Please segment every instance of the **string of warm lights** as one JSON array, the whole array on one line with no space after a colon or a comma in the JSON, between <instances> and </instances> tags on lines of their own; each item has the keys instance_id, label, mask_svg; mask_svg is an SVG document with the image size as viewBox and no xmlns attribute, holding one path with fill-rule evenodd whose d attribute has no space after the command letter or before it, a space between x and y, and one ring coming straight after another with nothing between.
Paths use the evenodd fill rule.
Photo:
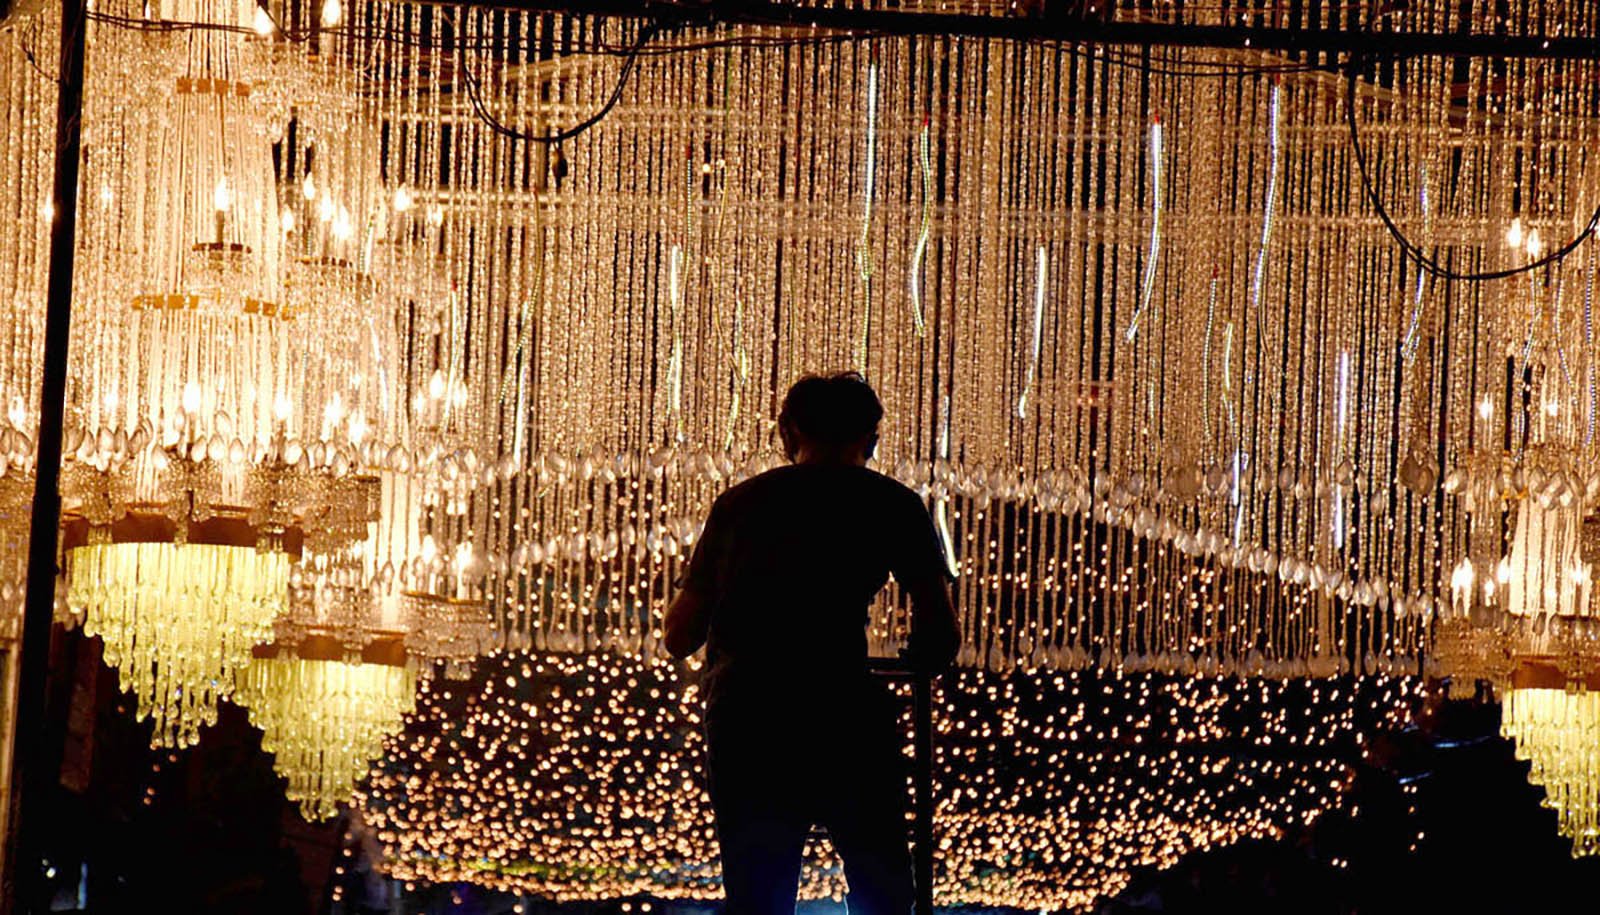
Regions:
<instances>
[{"instance_id":1,"label":"string of warm lights","mask_svg":"<svg viewBox=\"0 0 1600 915\"><path fill-rule=\"evenodd\" d=\"M1187 852L1250 837L1272 837L1306 824L1337 803L1365 735L1403 720L1419 681L1388 679L1270 682L1209 678L1190 680L1151 674L1111 676L1023 671L1000 675L967 670L944 677L936 697L937 897L939 903L1081 909L1121 887L1133 868L1169 865ZM715 846L704 786L696 674L682 665L595 656L501 653L485 658L470 681L425 683L405 731L393 740L359 799L364 816L387 847L392 875L410 881L467 880L559 900L618 898L638 893L677 898L712 898L719 894ZM843 875L825 842L809 849L804 884L808 897L840 897Z\"/></svg>"}]
</instances>

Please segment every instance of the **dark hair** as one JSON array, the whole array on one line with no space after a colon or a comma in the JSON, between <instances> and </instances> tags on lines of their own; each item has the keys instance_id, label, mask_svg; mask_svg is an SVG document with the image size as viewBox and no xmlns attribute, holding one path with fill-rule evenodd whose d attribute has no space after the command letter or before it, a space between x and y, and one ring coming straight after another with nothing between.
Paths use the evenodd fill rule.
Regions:
<instances>
[{"instance_id":1,"label":"dark hair","mask_svg":"<svg viewBox=\"0 0 1600 915\"><path fill-rule=\"evenodd\" d=\"M841 447L867 440L869 456L876 443L878 426L884 412L879 397L861 374L851 371L826 376L809 374L794 383L785 396L779 418L779 426L787 455L792 461L803 442L825 447Z\"/></svg>"}]
</instances>

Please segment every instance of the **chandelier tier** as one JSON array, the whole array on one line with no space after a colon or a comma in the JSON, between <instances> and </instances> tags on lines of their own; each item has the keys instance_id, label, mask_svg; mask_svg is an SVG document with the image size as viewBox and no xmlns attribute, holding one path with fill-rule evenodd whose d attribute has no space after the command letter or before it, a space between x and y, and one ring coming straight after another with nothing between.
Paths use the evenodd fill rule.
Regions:
<instances>
[{"instance_id":1,"label":"chandelier tier","mask_svg":"<svg viewBox=\"0 0 1600 915\"><path fill-rule=\"evenodd\" d=\"M136 696L138 718L153 720L156 746L183 747L197 744L201 727L216 722L217 702L232 692L234 672L250 658L252 647L271 635L273 619L284 610L289 561L286 554L237 545L163 542L94 542L68 551L68 605L84 617L86 633L102 637L106 663L118 669L123 687Z\"/></svg>"},{"instance_id":2,"label":"chandelier tier","mask_svg":"<svg viewBox=\"0 0 1600 915\"><path fill-rule=\"evenodd\" d=\"M252 723L262 730L262 748L274 757L274 770L287 781L286 793L309 821L325 820L351 799L356 783L382 753L384 739L400 731L404 717L414 709L417 674L393 637L370 643L364 654L351 659L339 644L315 639L303 641L297 649L263 648L239 672L233 700L247 709Z\"/></svg>"},{"instance_id":3,"label":"chandelier tier","mask_svg":"<svg viewBox=\"0 0 1600 915\"><path fill-rule=\"evenodd\" d=\"M1530 781L1545 788L1545 805L1556 812L1560 833L1572 840L1574 857L1600 855L1600 681L1589 691L1576 691L1559 687L1520 686L1509 689L1503 696L1502 734L1515 743L1517 755L1530 763Z\"/></svg>"}]
</instances>

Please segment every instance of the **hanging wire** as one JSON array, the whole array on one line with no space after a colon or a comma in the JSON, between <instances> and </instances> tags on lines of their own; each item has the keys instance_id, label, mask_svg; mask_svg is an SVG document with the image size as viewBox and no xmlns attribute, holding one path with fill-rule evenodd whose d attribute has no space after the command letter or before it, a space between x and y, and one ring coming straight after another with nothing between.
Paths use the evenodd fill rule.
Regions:
<instances>
[{"instance_id":1,"label":"hanging wire","mask_svg":"<svg viewBox=\"0 0 1600 915\"><path fill-rule=\"evenodd\" d=\"M1345 114L1352 150L1365 194L1377 215L1406 256L1427 272L1442 279L1475 282L1497 280L1529 273L1560 262L1593 236L1600 225L1600 206L1596 207L1582 230L1574 237L1548 254L1521 266L1492 271L1462 272L1450 269L1429 256L1420 246L1409 240L1390 215L1374 186L1369 173L1366 155L1361 141L1355 112L1357 97L1358 68L1366 62L1366 58L1353 58L1347 65Z\"/></svg>"}]
</instances>

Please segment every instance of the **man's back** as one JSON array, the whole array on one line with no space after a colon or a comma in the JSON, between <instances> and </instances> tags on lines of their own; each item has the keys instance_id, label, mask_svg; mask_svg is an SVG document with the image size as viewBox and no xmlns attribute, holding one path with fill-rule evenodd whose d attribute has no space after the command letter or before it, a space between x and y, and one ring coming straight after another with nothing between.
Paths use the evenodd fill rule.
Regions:
<instances>
[{"instance_id":1,"label":"man's back","mask_svg":"<svg viewBox=\"0 0 1600 915\"><path fill-rule=\"evenodd\" d=\"M925 507L914 493L896 481L863 467L840 464L785 465L732 488L716 501L691 565L688 584L712 596L707 643L707 699L714 708L732 700L770 707L787 699L846 700L866 682L866 609L892 573L901 580L942 576L942 553Z\"/></svg>"}]
</instances>

